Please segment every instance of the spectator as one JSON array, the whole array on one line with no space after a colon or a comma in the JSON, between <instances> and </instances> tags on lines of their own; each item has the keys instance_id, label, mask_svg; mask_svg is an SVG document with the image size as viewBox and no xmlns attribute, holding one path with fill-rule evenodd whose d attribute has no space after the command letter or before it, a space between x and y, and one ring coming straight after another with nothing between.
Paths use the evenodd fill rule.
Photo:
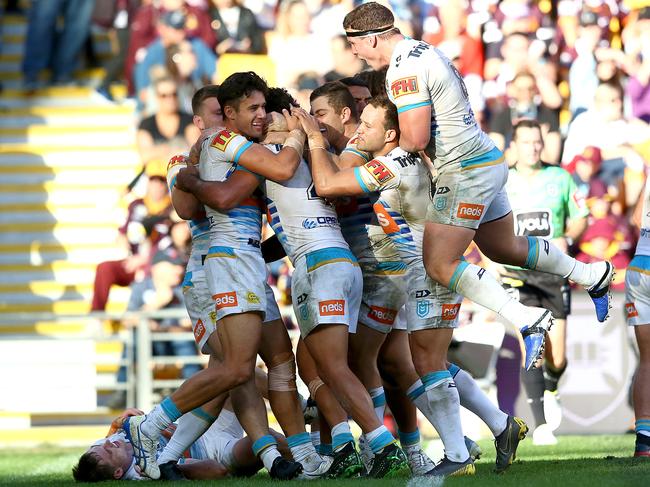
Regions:
<instances>
[{"instance_id":1,"label":"spectator","mask_svg":"<svg viewBox=\"0 0 650 487\"><path fill-rule=\"evenodd\" d=\"M143 60L135 67L134 78L136 91L141 102L146 103L146 89L151 85L151 69L155 66L165 66L167 56L166 51L174 45L179 44L189 38L185 32L186 16L179 10L164 13L159 19L157 24L160 37L149 45ZM192 79L203 80L213 80L216 73L216 56L202 40L197 38L192 38L188 40L197 59L197 64L192 74Z\"/></svg>"},{"instance_id":2,"label":"spectator","mask_svg":"<svg viewBox=\"0 0 650 487\"><path fill-rule=\"evenodd\" d=\"M125 77L129 85L129 93L133 94L136 90L133 83L135 63L141 63L146 54L147 46L159 38L158 22L160 17L166 12L181 11L186 14L186 22L183 27L187 38L200 38L210 49L214 49L216 42L215 34L211 27L209 15L203 10L195 6L189 5L183 0L147 0L135 15L131 27L131 33L125 68Z\"/></svg>"},{"instance_id":3,"label":"spectator","mask_svg":"<svg viewBox=\"0 0 650 487\"><path fill-rule=\"evenodd\" d=\"M333 68L327 44L328 40L312 34L310 30L311 16L305 3L301 0L291 0L281 3L276 31L271 34L268 40L269 54L276 67L276 85L288 88L295 88L299 75L309 71L313 71L321 75ZM300 62L295 61L300 58Z\"/></svg>"},{"instance_id":4,"label":"spectator","mask_svg":"<svg viewBox=\"0 0 650 487\"><path fill-rule=\"evenodd\" d=\"M155 114L143 119L140 123L136 136L136 142L143 164L146 168L151 164L165 166L171 155L187 150L198 138L199 132L192 122L192 116L179 110L178 93L178 87L174 81L167 76L156 81L154 88L154 93L159 106Z\"/></svg>"},{"instance_id":5,"label":"spectator","mask_svg":"<svg viewBox=\"0 0 650 487\"><path fill-rule=\"evenodd\" d=\"M93 17L93 22L108 30L114 48L109 59L104 65L105 75L97 91L110 100L114 99L110 92L110 84L124 80L125 62L128 48L132 22L138 9L140 8L141 0L96 0L96 5Z\"/></svg>"},{"instance_id":6,"label":"spectator","mask_svg":"<svg viewBox=\"0 0 650 487\"><path fill-rule=\"evenodd\" d=\"M493 57L487 60L485 66L485 81L483 89L483 93L486 100L493 100L505 95L507 86L519 72L528 71L534 75L541 102L546 106L553 109L559 108L563 102L555 81L555 69L552 63L548 63L544 56L545 44L537 42L533 44L525 33L513 33L506 37L500 49L501 58Z\"/></svg>"},{"instance_id":7,"label":"spectator","mask_svg":"<svg viewBox=\"0 0 650 487\"><path fill-rule=\"evenodd\" d=\"M210 15L212 19L211 25L217 35L216 53L220 55L227 52L257 54L263 54L265 50L263 31L257 23L255 16L251 10L239 4L238 0L212 0Z\"/></svg>"},{"instance_id":8,"label":"spectator","mask_svg":"<svg viewBox=\"0 0 650 487\"><path fill-rule=\"evenodd\" d=\"M209 80L203 79L197 79L193 76L196 71L197 59L190 42L185 40L180 43L172 46L167 50L166 71L176 84L177 92L178 107L183 114L193 113L191 103L192 97L197 90L206 84L209 84Z\"/></svg>"},{"instance_id":9,"label":"spectator","mask_svg":"<svg viewBox=\"0 0 650 487\"><path fill-rule=\"evenodd\" d=\"M73 82L73 72L77 66L79 54L89 34L90 22L94 4L94 0L32 0L28 16L28 24L22 70L24 78L23 85L26 91L31 92L40 87L39 76L43 69L51 66L53 72L50 83L57 85L64 85ZM59 17L63 17L63 26L61 31L57 34L57 22Z\"/></svg>"},{"instance_id":10,"label":"spectator","mask_svg":"<svg viewBox=\"0 0 650 487\"><path fill-rule=\"evenodd\" d=\"M598 47L604 47L603 30L599 23L598 15L591 11L584 11L580 16L580 26L575 44L575 49L577 56L571 65L569 73L569 83L570 97L569 108L574 117L591 106L593 102L596 89L599 83L596 71L597 66L596 53Z\"/></svg>"},{"instance_id":11,"label":"spectator","mask_svg":"<svg viewBox=\"0 0 650 487\"><path fill-rule=\"evenodd\" d=\"M579 195L586 200L591 192L591 186L598 181L605 183L598 176L601 168L602 160L601 152L598 148L588 145L582 153L575 156L570 163L565 165L564 168L571 173Z\"/></svg>"},{"instance_id":12,"label":"spectator","mask_svg":"<svg viewBox=\"0 0 650 487\"><path fill-rule=\"evenodd\" d=\"M625 45L626 53L630 59L630 76L626 91L631 103L632 115L650 123L650 7L645 7L639 13L636 22L630 22L623 33L628 37Z\"/></svg>"},{"instance_id":13,"label":"spectator","mask_svg":"<svg viewBox=\"0 0 650 487\"><path fill-rule=\"evenodd\" d=\"M620 85L610 82L601 82L596 91L593 107L577 116L569 128L562 158L564 164L570 163L576 155L580 154L589 146L594 146L601 150L603 161L603 166L607 166L614 175L604 179L608 186L616 185L617 181L611 178L625 177L625 206L631 206L636 202L643 185L644 160L635 148L650 140L650 131L647 124L639 120L626 120L623 115L623 91Z\"/></svg>"},{"instance_id":14,"label":"spectator","mask_svg":"<svg viewBox=\"0 0 650 487\"><path fill-rule=\"evenodd\" d=\"M347 37L343 35L332 37L330 44L333 64L333 68L324 75L325 82L335 81L345 77L352 76L364 69L365 63L352 53L351 47L347 40Z\"/></svg>"},{"instance_id":15,"label":"spectator","mask_svg":"<svg viewBox=\"0 0 650 487\"><path fill-rule=\"evenodd\" d=\"M612 197L608 194L606 185L600 181L592 184L589 197L587 201L591 213L588 226L579 243L579 252L575 258L581 261L589 263L604 259L609 260L618 269L625 269L631 260L631 255L634 251L634 239L632 230L626 218L620 215L616 215L611 211ZM615 278L612 288L618 290L624 290L624 273L619 273Z\"/></svg>"},{"instance_id":16,"label":"spectator","mask_svg":"<svg viewBox=\"0 0 650 487\"><path fill-rule=\"evenodd\" d=\"M497 106L491 116L489 126L490 136L500 150L509 148L512 137L513 127L519 119L533 119L541 124L544 146L544 150L542 154L542 161L556 165L560 160L561 138L559 131L559 110L547 107L541 101L535 78L530 72L525 71L517 74L513 80L508 84L507 93L508 97L505 102Z\"/></svg>"},{"instance_id":17,"label":"spectator","mask_svg":"<svg viewBox=\"0 0 650 487\"><path fill-rule=\"evenodd\" d=\"M150 172L144 198L134 200L129 206L127 218L124 224L118 231L118 243L129 256L121 260L102 262L97 267L94 285L91 311L104 311L108 301L110 290L113 285L128 286L137 278L142 280L148 271L152 253L161 238L168 233L168 219L172 209L165 176Z\"/></svg>"}]
</instances>

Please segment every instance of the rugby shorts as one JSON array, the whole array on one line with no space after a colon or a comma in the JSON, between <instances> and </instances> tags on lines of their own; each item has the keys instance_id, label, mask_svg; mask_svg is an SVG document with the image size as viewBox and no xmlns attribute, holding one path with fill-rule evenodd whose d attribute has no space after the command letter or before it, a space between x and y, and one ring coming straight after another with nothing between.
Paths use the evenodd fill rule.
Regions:
<instances>
[{"instance_id":1,"label":"rugby shorts","mask_svg":"<svg viewBox=\"0 0 650 487\"><path fill-rule=\"evenodd\" d=\"M406 265L401 262L382 262L372 265L361 264L363 282L363 290L359 318L359 323L379 332L387 334L393 329L405 329L406 323L397 319L399 311L406 301Z\"/></svg>"},{"instance_id":2,"label":"rugby shorts","mask_svg":"<svg viewBox=\"0 0 650 487\"><path fill-rule=\"evenodd\" d=\"M421 330L444 328L457 328L462 296L452 291L429 278L423 265L410 268L407 275L408 289L408 295L406 306L407 329L410 333Z\"/></svg>"},{"instance_id":3,"label":"rugby shorts","mask_svg":"<svg viewBox=\"0 0 650 487\"><path fill-rule=\"evenodd\" d=\"M650 256L636 255L627 268L625 280L625 312L628 325L634 326L650 324Z\"/></svg>"},{"instance_id":4,"label":"rugby shorts","mask_svg":"<svg viewBox=\"0 0 650 487\"><path fill-rule=\"evenodd\" d=\"M325 248L305 254L296 259L292 276L292 297L295 315L303 338L319 325L326 324L343 324L348 326L350 333L354 333L356 329L362 293L362 274L356 259L349 249L343 248Z\"/></svg>"},{"instance_id":5,"label":"rugby shorts","mask_svg":"<svg viewBox=\"0 0 650 487\"><path fill-rule=\"evenodd\" d=\"M455 165L441 168L435 179L431 200L428 206L426 219L431 222L474 229L478 228L480 224L500 219L512 211L504 188L508 177L508 167L504 160L503 155L497 148L481 156L461 162L459 167Z\"/></svg>"}]
</instances>

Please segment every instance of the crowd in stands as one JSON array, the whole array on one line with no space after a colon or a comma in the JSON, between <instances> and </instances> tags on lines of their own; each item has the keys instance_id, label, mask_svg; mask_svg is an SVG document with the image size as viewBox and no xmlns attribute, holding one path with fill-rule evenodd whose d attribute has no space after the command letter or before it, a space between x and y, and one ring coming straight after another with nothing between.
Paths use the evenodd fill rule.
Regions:
<instances>
[{"instance_id":1,"label":"crowd in stands","mask_svg":"<svg viewBox=\"0 0 650 487\"><path fill-rule=\"evenodd\" d=\"M571 173L591 211L588 229L572 249L581 261L611 259L618 269L624 269L633 254L636 237L629 220L644 183L650 143L650 0L389 0L402 33L434 44L452 60L465 82L476 117L513 164L517 157L510 148L513 125L522 118L534 118L542 124L545 146L543 161L561 165ZM218 81L220 64L233 54L261 55L270 67L270 84L287 88L307 108L310 93L325 82L353 76L367 68L353 54L342 32L342 18L360 1L356 0L33 0L26 14L28 22L23 70L25 90L31 91L48 84L69 85L93 26L107 30L114 49L105 66L105 78L95 89L112 100L111 86L125 84L129 96L135 98L141 118L137 133L137 144L149 182L143 199L135 199L129 208L129 220L119 231L132 256L123 261L102 263L98 267L93 310L104 309L110 284L143 286L142 295L132 301L147 306L145 295L158 292L154 269L160 245L175 227L169 217L169 202L162 194L158 175L169 156L189 147L198 135L191 118L190 96L200 85ZM285 263L271 267L282 305L290 302L290 271ZM625 272L618 273L615 288L622 289ZM45 80L39 72L50 65L52 76ZM159 232L157 218L166 220L166 230ZM181 262L166 255L158 258L171 263ZM361 76L374 92L370 76ZM59 42L51 42L58 28Z\"/></svg>"}]
</instances>

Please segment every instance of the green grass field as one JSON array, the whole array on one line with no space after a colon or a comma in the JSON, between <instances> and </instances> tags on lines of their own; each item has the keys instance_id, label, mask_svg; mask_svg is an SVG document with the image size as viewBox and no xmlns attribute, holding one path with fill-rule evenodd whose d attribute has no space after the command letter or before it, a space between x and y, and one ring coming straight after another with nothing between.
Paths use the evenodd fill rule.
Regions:
<instances>
[{"instance_id":1,"label":"green grass field","mask_svg":"<svg viewBox=\"0 0 650 487\"><path fill-rule=\"evenodd\" d=\"M494 449L490 441L480 442L484 455L477 465L477 476L445 480L445 486L479 486L520 487L543 486L554 487L577 486L593 487L598 486L629 486L650 487L650 459L636 459L631 457L634 439L632 435L615 436L561 437L558 445L553 447L534 447L529 439L524 441L519 450L519 458L504 475L498 476L492 472L494 457ZM40 448L30 449L0 450L0 485L73 485L70 469L82 452L80 448L61 448L45 446ZM385 480L374 480L364 479L321 481L308 483L311 487L378 486L406 486L408 478ZM217 481L225 487L245 486L262 487L279 484L272 481L265 475L260 474L252 479ZM424 481L417 480L412 487L437 486L430 478ZM111 482L114 486L128 485L128 482ZM194 484L215 485L213 481ZM176 485L168 482L163 485Z\"/></svg>"}]
</instances>

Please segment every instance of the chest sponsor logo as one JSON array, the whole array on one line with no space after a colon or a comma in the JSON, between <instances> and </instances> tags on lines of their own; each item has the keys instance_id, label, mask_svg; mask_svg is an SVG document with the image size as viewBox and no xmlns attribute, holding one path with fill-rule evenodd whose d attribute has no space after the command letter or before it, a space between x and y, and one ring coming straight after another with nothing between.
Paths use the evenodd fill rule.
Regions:
<instances>
[{"instance_id":1,"label":"chest sponsor logo","mask_svg":"<svg viewBox=\"0 0 650 487\"><path fill-rule=\"evenodd\" d=\"M626 303L625 306L625 310L627 319L629 319L634 317L638 317L638 312L635 307L634 303Z\"/></svg>"},{"instance_id":2,"label":"chest sponsor logo","mask_svg":"<svg viewBox=\"0 0 650 487\"><path fill-rule=\"evenodd\" d=\"M394 178L394 174L379 160L373 160L365 164L365 167L372 176L378 183L383 184L389 181Z\"/></svg>"},{"instance_id":3,"label":"chest sponsor logo","mask_svg":"<svg viewBox=\"0 0 650 487\"><path fill-rule=\"evenodd\" d=\"M199 319L196 323L194 327L194 332L195 340L198 345L205 334L206 330L206 329L201 319Z\"/></svg>"},{"instance_id":4,"label":"chest sponsor logo","mask_svg":"<svg viewBox=\"0 0 650 487\"><path fill-rule=\"evenodd\" d=\"M320 301L318 304L319 312L320 316L344 316L345 312L345 300L327 300L325 301Z\"/></svg>"},{"instance_id":5,"label":"chest sponsor logo","mask_svg":"<svg viewBox=\"0 0 650 487\"><path fill-rule=\"evenodd\" d=\"M214 295L213 298L215 302L216 309L219 310L228 307L233 307L238 306L237 296L235 292L228 292Z\"/></svg>"},{"instance_id":6,"label":"chest sponsor logo","mask_svg":"<svg viewBox=\"0 0 650 487\"><path fill-rule=\"evenodd\" d=\"M339 224L338 218L334 217L317 217L313 218L308 218L303 220L302 225L303 229L313 229L319 227L327 227L338 226Z\"/></svg>"},{"instance_id":7,"label":"chest sponsor logo","mask_svg":"<svg viewBox=\"0 0 650 487\"><path fill-rule=\"evenodd\" d=\"M522 212L515 212L515 234L518 236L527 236L550 237L553 233L552 214L550 209L536 209Z\"/></svg>"},{"instance_id":8,"label":"chest sponsor logo","mask_svg":"<svg viewBox=\"0 0 650 487\"><path fill-rule=\"evenodd\" d=\"M393 82L390 87L392 96L395 99L405 95L417 93L419 91L418 86L418 82L417 77L413 76L411 77L407 77L401 78Z\"/></svg>"},{"instance_id":9,"label":"chest sponsor logo","mask_svg":"<svg viewBox=\"0 0 650 487\"><path fill-rule=\"evenodd\" d=\"M225 151L228 145L236 136L236 134L228 130L222 130L213 137L211 144L211 146L225 153Z\"/></svg>"},{"instance_id":10,"label":"chest sponsor logo","mask_svg":"<svg viewBox=\"0 0 650 487\"><path fill-rule=\"evenodd\" d=\"M378 222L386 234L390 234L399 233L400 229L399 227L391 215L389 214L387 209L380 203L376 203L373 205L373 209L377 217Z\"/></svg>"},{"instance_id":11,"label":"chest sponsor logo","mask_svg":"<svg viewBox=\"0 0 650 487\"><path fill-rule=\"evenodd\" d=\"M459 303L455 304L442 304L442 321L452 321L457 319L461 304Z\"/></svg>"},{"instance_id":12,"label":"chest sponsor logo","mask_svg":"<svg viewBox=\"0 0 650 487\"><path fill-rule=\"evenodd\" d=\"M457 217L463 219L479 221L483 214L485 206L480 204L460 203L457 210Z\"/></svg>"},{"instance_id":13,"label":"chest sponsor logo","mask_svg":"<svg viewBox=\"0 0 650 487\"><path fill-rule=\"evenodd\" d=\"M397 310L382 307L374 306L370 306L370 310L367 316L377 322L388 325L393 325L397 314Z\"/></svg>"}]
</instances>

